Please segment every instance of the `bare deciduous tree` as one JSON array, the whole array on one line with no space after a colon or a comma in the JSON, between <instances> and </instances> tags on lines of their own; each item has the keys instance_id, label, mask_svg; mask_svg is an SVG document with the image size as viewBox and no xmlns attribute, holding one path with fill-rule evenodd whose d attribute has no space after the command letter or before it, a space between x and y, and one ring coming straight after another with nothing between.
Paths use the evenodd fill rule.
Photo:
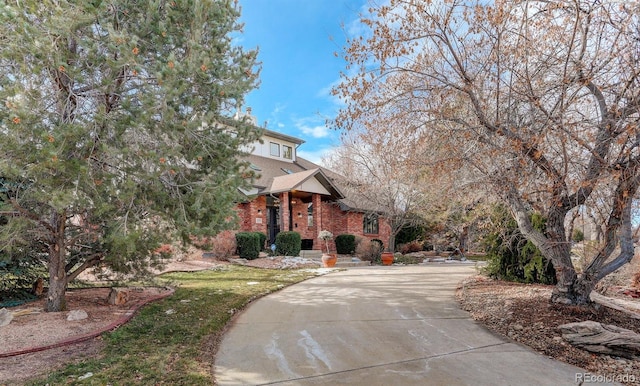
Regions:
<instances>
[{"instance_id":1,"label":"bare deciduous tree","mask_svg":"<svg viewBox=\"0 0 640 386\"><path fill-rule=\"evenodd\" d=\"M640 86L640 6L638 2L595 2L579 0L537 1L445 1L391 0L388 5L372 7L371 14L361 20L372 29L370 36L352 39L345 53L349 66L342 82L333 91L347 103L336 118L336 126L348 129L382 117L389 122L397 120L426 135L431 143L450 149L448 156L434 172L450 174L461 170L482 178L477 180L508 204L522 232L556 267L558 284L552 296L553 301L569 304L584 304L598 281L631 260L634 254L631 208L640 184ZM570 253L571 235L566 233L565 222L577 209L597 207L603 235L601 247L591 262L579 273L572 264ZM528 215L535 210L546 218L546 232L535 231Z\"/></svg>"},{"instance_id":2,"label":"bare deciduous tree","mask_svg":"<svg viewBox=\"0 0 640 386\"><path fill-rule=\"evenodd\" d=\"M349 197L355 198L353 206L371 212L382 213L389 222L391 233L387 246L390 251L395 251L395 237L402 228L413 223L419 218L415 216L424 205L426 198L425 192L421 188L425 177L424 173L425 169L416 156L419 152L419 147L415 141L408 140L404 134L403 129L396 126L387 125L376 130L354 130L345 134L342 138L342 144L332 155L324 160L328 167L340 171L342 175L340 185Z\"/></svg>"}]
</instances>

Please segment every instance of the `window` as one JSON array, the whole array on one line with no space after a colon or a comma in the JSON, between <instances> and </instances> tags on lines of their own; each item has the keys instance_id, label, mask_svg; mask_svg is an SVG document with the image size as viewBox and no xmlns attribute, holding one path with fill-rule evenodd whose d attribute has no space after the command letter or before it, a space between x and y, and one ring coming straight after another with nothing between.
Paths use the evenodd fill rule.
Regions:
<instances>
[{"instance_id":1,"label":"window","mask_svg":"<svg viewBox=\"0 0 640 386\"><path fill-rule=\"evenodd\" d=\"M378 215L374 213L375 214L365 214L363 218L363 233L366 234L378 234L379 232L379 228Z\"/></svg>"},{"instance_id":2,"label":"window","mask_svg":"<svg viewBox=\"0 0 640 386\"><path fill-rule=\"evenodd\" d=\"M308 227L312 227L313 225L313 203L309 203L308 206L308 211L307 215Z\"/></svg>"},{"instance_id":3,"label":"window","mask_svg":"<svg viewBox=\"0 0 640 386\"><path fill-rule=\"evenodd\" d=\"M284 145L283 146L283 158L290 159L292 159L292 147Z\"/></svg>"},{"instance_id":4,"label":"window","mask_svg":"<svg viewBox=\"0 0 640 386\"><path fill-rule=\"evenodd\" d=\"M280 145L277 143L270 142L270 155L273 156L279 157L280 155Z\"/></svg>"}]
</instances>

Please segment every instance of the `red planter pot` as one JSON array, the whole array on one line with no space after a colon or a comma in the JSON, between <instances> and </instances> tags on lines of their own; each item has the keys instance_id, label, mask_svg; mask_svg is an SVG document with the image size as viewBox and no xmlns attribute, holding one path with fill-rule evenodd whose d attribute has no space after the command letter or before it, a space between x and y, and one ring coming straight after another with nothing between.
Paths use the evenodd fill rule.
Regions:
<instances>
[{"instance_id":1,"label":"red planter pot","mask_svg":"<svg viewBox=\"0 0 640 386\"><path fill-rule=\"evenodd\" d=\"M389 252L383 252L381 256L382 264L385 265L392 265L394 260L394 257L393 253Z\"/></svg>"},{"instance_id":2,"label":"red planter pot","mask_svg":"<svg viewBox=\"0 0 640 386\"><path fill-rule=\"evenodd\" d=\"M328 254L326 253L322 255L322 263L324 268L334 267L337 261L337 254L330 253Z\"/></svg>"}]
</instances>

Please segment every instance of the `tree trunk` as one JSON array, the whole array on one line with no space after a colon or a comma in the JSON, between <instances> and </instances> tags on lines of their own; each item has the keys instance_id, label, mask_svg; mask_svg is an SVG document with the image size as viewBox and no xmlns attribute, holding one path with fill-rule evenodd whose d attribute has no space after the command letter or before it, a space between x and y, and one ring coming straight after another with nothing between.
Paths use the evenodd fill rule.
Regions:
<instances>
[{"instance_id":1,"label":"tree trunk","mask_svg":"<svg viewBox=\"0 0 640 386\"><path fill-rule=\"evenodd\" d=\"M50 312L57 312L66 310L66 298L65 294L68 282L65 268L66 264L65 243L65 238L64 240L66 214L53 213L52 216L51 225L56 230L52 238L52 242L49 246L49 285L46 304L45 311Z\"/></svg>"},{"instance_id":2,"label":"tree trunk","mask_svg":"<svg viewBox=\"0 0 640 386\"><path fill-rule=\"evenodd\" d=\"M552 293L551 302L569 305L586 305L591 303L590 295L596 285L597 281L584 276L576 277L574 269L560 271L556 265L555 269L557 274L558 282ZM569 279L573 275L565 273L568 271L573 271L574 280Z\"/></svg>"},{"instance_id":3,"label":"tree trunk","mask_svg":"<svg viewBox=\"0 0 640 386\"><path fill-rule=\"evenodd\" d=\"M468 240L469 230L469 225L464 225L461 233L459 237L459 249L462 255L464 256L465 252L466 254Z\"/></svg>"},{"instance_id":4,"label":"tree trunk","mask_svg":"<svg viewBox=\"0 0 640 386\"><path fill-rule=\"evenodd\" d=\"M50 278L45 311L50 312L66 311L66 299L65 294L67 286L66 273L64 269L65 262L57 252L55 255L50 254L49 259L49 272Z\"/></svg>"}]
</instances>

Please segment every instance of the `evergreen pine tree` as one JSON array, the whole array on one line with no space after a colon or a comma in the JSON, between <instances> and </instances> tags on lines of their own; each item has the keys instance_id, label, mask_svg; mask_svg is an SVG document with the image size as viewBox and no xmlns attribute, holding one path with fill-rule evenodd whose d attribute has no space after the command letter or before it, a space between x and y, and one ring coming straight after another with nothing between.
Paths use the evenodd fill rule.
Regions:
<instances>
[{"instance_id":1,"label":"evergreen pine tree","mask_svg":"<svg viewBox=\"0 0 640 386\"><path fill-rule=\"evenodd\" d=\"M233 225L233 208L238 186L244 186L243 173L246 166L238 161L239 150L259 137L257 128L228 118L258 81L257 52L236 47L231 40L241 32L238 4L227 0L19 0L0 2L0 164L1 190L4 194L2 211L9 220L0 233L0 244L9 258L28 251L32 256L46 256L50 277L46 311L65 310L65 292L69 281L88 268L100 264L118 272L143 272L160 256L154 251L175 231L185 240L197 234L211 235Z\"/></svg>"}]
</instances>

